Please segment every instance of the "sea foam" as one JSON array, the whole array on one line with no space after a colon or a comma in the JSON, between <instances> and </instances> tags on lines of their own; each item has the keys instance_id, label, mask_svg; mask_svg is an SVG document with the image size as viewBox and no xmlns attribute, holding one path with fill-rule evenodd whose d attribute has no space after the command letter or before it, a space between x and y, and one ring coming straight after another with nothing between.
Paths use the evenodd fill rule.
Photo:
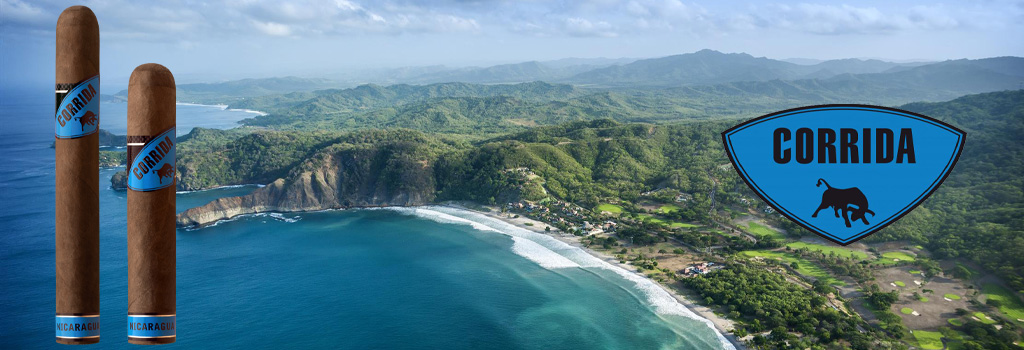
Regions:
<instances>
[{"instance_id":1,"label":"sea foam","mask_svg":"<svg viewBox=\"0 0 1024 350\"><path fill-rule=\"evenodd\" d=\"M469 225L478 230L499 233L513 237L513 252L538 264L546 269L567 268L596 268L610 271L633 283L636 289L642 293L657 314L683 316L704 323L716 334L724 349L736 350L734 346L717 330L711 321L698 315L687 308L661 286L647 278L598 258L577 247L565 243L547 235L531 231L485 215L466 210L448 207L434 206L412 208L404 207L390 207L381 209L394 211L444 223Z\"/></svg>"}]
</instances>

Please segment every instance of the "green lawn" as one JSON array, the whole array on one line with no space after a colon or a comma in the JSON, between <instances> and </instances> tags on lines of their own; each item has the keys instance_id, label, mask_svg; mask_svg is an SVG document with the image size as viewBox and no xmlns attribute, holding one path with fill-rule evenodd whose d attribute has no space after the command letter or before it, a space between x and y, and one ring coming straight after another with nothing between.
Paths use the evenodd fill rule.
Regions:
<instances>
[{"instance_id":1,"label":"green lawn","mask_svg":"<svg viewBox=\"0 0 1024 350\"><path fill-rule=\"evenodd\" d=\"M623 212L623 208L617 205L605 203L601 204L597 207L598 212L599 211L606 211L615 214L619 214Z\"/></svg>"},{"instance_id":2,"label":"green lawn","mask_svg":"<svg viewBox=\"0 0 1024 350\"><path fill-rule=\"evenodd\" d=\"M918 300L922 302L927 302L931 300L927 297L921 296Z\"/></svg>"},{"instance_id":3,"label":"green lawn","mask_svg":"<svg viewBox=\"0 0 1024 350\"><path fill-rule=\"evenodd\" d=\"M894 281L894 284L900 287L904 287L907 285L904 282L900 281L896 280L898 281Z\"/></svg>"},{"instance_id":4,"label":"green lawn","mask_svg":"<svg viewBox=\"0 0 1024 350\"><path fill-rule=\"evenodd\" d=\"M958 326L958 327L963 325L962 321L961 320L956 318L951 318L953 319L948 319L948 323L952 324L950 325Z\"/></svg>"},{"instance_id":5,"label":"green lawn","mask_svg":"<svg viewBox=\"0 0 1024 350\"><path fill-rule=\"evenodd\" d=\"M700 227L697 225L693 225L693 224L668 221L658 218L652 216L648 214L636 214L642 221L659 224L667 225L671 228L687 228Z\"/></svg>"},{"instance_id":6,"label":"green lawn","mask_svg":"<svg viewBox=\"0 0 1024 350\"><path fill-rule=\"evenodd\" d=\"M895 264L899 262L911 262L915 261L915 257L913 255L903 252L896 251L894 252L889 252L882 254L882 257L877 260L876 263L883 264ZM894 261L894 259L899 259L899 261Z\"/></svg>"},{"instance_id":7,"label":"green lawn","mask_svg":"<svg viewBox=\"0 0 1024 350\"><path fill-rule=\"evenodd\" d=\"M986 315L982 312L976 312L972 315L980 320L980 322L987 324L992 324L996 323L996 321L988 319Z\"/></svg>"},{"instance_id":8,"label":"green lawn","mask_svg":"<svg viewBox=\"0 0 1024 350\"><path fill-rule=\"evenodd\" d=\"M987 283L982 286L981 290L988 300L998 300L1001 304L998 310L1013 320L1024 319L1024 307L1017 296L1013 292L1002 287L996 284Z\"/></svg>"},{"instance_id":9,"label":"green lawn","mask_svg":"<svg viewBox=\"0 0 1024 350\"><path fill-rule=\"evenodd\" d=\"M909 270L908 272L911 274L921 274L921 271L917 270Z\"/></svg>"},{"instance_id":10,"label":"green lawn","mask_svg":"<svg viewBox=\"0 0 1024 350\"><path fill-rule=\"evenodd\" d=\"M780 233L765 226L752 221L748 223L748 232L758 236L768 236L779 239L784 239L785 237Z\"/></svg>"},{"instance_id":11,"label":"green lawn","mask_svg":"<svg viewBox=\"0 0 1024 350\"><path fill-rule=\"evenodd\" d=\"M658 210L658 212L665 214L670 213L674 211L680 210L680 207L673 205L662 205Z\"/></svg>"},{"instance_id":12,"label":"green lawn","mask_svg":"<svg viewBox=\"0 0 1024 350\"><path fill-rule=\"evenodd\" d=\"M833 252L839 256L848 257L853 257L859 259L865 259L869 256L863 252L845 248L837 246L813 244L801 242L793 242L785 245L795 250L802 248L806 248L810 250L821 251L827 255Z\"/></svg>"},{"instance_id":13,"label":"green lawn","mask_svg":"<svg viewBox=\"0 0 1024 350\"><path fill-rule=\"evenodd\" d=\"M912 308L904 307L900 309L900 312L907 315L912 314L914 310Z\"/></svg>"},{"instance_id":14,"label":"green lawn","mask_svg":"<svg viewBox=\"0 0 1024 350\"><path fill-rule=\"evenodd\" d=\"M840 286L845 285L845 282L834 278L830 275L822 268L816 264L808 260L801 258L789 253L761 250L754 251L745 251L741 253L750 257L756 257L771 258L781 260L788 264L798 262L798 267L797 272L803 275L810 276L822 280L828 284Z\"/></svg>"},{"instance_id":15,"label":"green lawn","mask_svg":"<svg viewBox=\"0 0 1024 350\"><path fill-rule=\"evenodd\" d=\"M925 349L943 349L943 344L941 340L942 336L940 332L915 330L911 333L913 333L914 337L917 341L920 348Z\"/></svg>"},{"instance_id":16,"label":"green lawn","mask_svg":"<svg viewBox=\"0 0 1024 350\"><path fill-rule=\"evenodd\" d=\"M945 296L943 297L948 298L954 300L960 300L961 298L960 296L955 294L950 294L948 293L943 295Z\"/></svg>"}]
</instances>

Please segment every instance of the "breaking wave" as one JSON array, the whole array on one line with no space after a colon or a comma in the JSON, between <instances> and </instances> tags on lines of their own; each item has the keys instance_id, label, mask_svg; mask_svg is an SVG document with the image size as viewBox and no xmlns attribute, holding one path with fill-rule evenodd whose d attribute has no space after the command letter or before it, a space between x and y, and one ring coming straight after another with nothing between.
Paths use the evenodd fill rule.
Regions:
<instances>
[{"instance_id":1,"label":"breaking wave","mask_svg":"<svg viewBox=\"0 0 1024 350\"><path fill-rule=\"evenodd\" d=\"M711 321L696 314L681 303L661 286L645 277L598 258L583 250L544 234L537 233L479 213L456 208L436 206L425 207L385 207L378 210L390 210L442 223L468 225L478 230L498 233L510 236L513 240L513 252L548 269L569 268L595 268L610 271L633 283L636 289L642 293L657 314L683 316L704 323L716 334L724 349L736 349L717 329Z\"/></svg>"}]
</instances>

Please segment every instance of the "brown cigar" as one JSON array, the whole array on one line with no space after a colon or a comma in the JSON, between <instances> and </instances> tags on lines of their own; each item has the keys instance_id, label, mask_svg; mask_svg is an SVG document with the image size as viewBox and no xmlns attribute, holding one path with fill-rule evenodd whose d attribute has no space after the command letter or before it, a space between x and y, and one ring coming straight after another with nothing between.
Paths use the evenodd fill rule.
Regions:
<instances>
[{"instance_id":1,"label":"brown cigar","mask_svg":"<svg viewBox=\"0 0 1024 350\"><path fill-rule=\"evenodd\" d=\"M171 344L176 340L175 321L176 256L175 205L175 83L171 72L163 66L151 63L138 66L133 72L129 80L127 137L128 151L127 237L128 269L128 342L135 344Z\"/></svg>"},{"instance_id":2,"label":"brown cigar","mask_svg":"<svg viewBox=\"0 0 1024 350\"><path fill-rule=\"evenodd\" d=\"M56 342L63 344L90 344L99 342L99 190L98 167L99 83L99 30L95 15L88 7L72 6L63 11L59 17L56 28L56 53L55 176L56 310Z\"/></svg>"}]
</instances>

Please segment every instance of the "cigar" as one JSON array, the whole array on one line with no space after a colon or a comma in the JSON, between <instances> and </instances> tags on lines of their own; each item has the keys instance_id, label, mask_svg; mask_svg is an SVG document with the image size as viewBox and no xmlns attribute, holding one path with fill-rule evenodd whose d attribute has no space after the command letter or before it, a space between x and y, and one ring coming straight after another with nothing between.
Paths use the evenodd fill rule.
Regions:
<instances>
[{"instance_id":1,"label":"cigar","mask_svg":"<svg viewBox=\"0 0 1024 350\"><path fill-rule=\"evenodd\" d=\"M128 116L127 131L128 160L127 227L128 281L128 342L134 344L172 344L176 338L175 290L176 286L175 175L175 127L176 123L175 104L175 83L171 72L161 65L151 63L138 66L130 76L127 107Z\"/></svg>"},{"instance_id":2,"label":"cigar","mask_svg":"<svg viewBox=\"0 0 1024 350\"><path fill-rule=\"evenodd\" d=\"M95 15L88 7L74 6L64 10L59 17L56 28L55 111L55 186L56 342L62 344L96 344L100 338L99 317L99 195L98 162L99 91L99 30Z\"/></svg>"}]
</instances>

